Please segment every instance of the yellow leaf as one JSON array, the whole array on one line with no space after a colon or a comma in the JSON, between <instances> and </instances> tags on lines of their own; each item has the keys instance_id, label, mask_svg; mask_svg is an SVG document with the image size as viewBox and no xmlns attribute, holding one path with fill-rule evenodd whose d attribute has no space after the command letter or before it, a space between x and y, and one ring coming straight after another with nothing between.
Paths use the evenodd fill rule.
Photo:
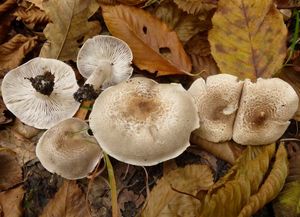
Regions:
<instances>
[{"instance_id":1,"label":"yellow leaf","mask_svg":"<svg viewBox=\"0 0 300 217\"><path fill-rule=\"evenodd\" d=\"M65 61L70 60L76 61L78 51L80 47L86 39L96 35L100 32L101 28L99 23L95 21L88 22L88 18L90 18L97 10L99 6L94 0L51 0L43 3L43 7L46 13L52 21L52 23L49 23L44 30L44 33L48 41L44 44L40 52L40 56L50 58L60 59Z\"/></svg>"},{"instance_id":2,"label":"yellow leaf","mask_svg":"<svg viewBox=\"0 0 300 217\"><path fill-rule=\"evenodd\" d=\"M88 210L87 204L85 198L85 196L78 186L75 181L69 181L65 180L63 184L55 195L53 199L50 200L44 209L41 216L39 217L90 217Z\"/></svg>"},{"instance_id":3,"label":"yellow leaf","mask_svg":"<svg viewBox=\"0 0 300 217\"><path fill-rule=\"evenodd\" d=\"M263 207L266 204L275 198L279 193L283 187L288 171L288 166L287 153L283 143L281 143L277 151L275 162L272 169L270 173L260 188L258 192L251 196L248 201L239 214L238 217L250 217Z\"/></svg>"},{"instance_id":4,"label":"yellow leaf","mask_svg":"<svg viewBox=\"0 0 300 217\"><path fill-rule=\"evenodd\" d=\"M6 148L0 148L0 190L5 190L14 186L22 181L22 171L20 165L19 165L17 160L16 153Z\"/></svg>"},{"instance_id":5,"label":"yellow leaf","mask_svg":"<svg viewBox=\"0 0 300 217\"><path fill-rule=\"evenodd\" d=\"M20 65L23 59L26 55L28 53L37 45L37 40L36 42L37 37L26 37L20 34L17 34L17 35L7 42L1 45L0 46L0 77L4 76L6 72Z\"/></svg>"},{"instance_id":6,"label":"yellow leaf","mask_svg":"<svg viewBox=\"0 0 300 217\"><path fill-rule=\"evenodd\" d=\"M272 0L256 1L258 0L219 0L217 11L212 18L213 28L209 33L209 41L211 45L212 54L218 65L222 73L229 73L238 76L240 79L249 78L254 80L259 77L269 78L281 68L284 59L286 55L286 41L287 29L283 21L283 17L275 7Z\"/></svg>"},{"instance_id":7,"label":"yellow leaf","mask_svg":"<svg viewBox=\"0 0 300 217\"><path fill-rule=\"evenodd\" d=\"M16 0L4 0L4 2L2 1L3 3L0 4L0 16L1 16L6 13L11 9L13 8L17 5Z\"/></svg>"},{"instance_id":8,"label":"yellow leaf","mask_svg":"<svg viewBox=\"0 0 300 217\"><path fill-rule=\"evenodd\" d=\"M25 190L24 192L23 186L20 186L18 187L5 192L1 192L0 195L0 216L7 217L21 217L23 212L22 207L22 202L24 195Z\"/></svg>"},{"instance_id":9,"label":"yellow leaf","mask_svg":"<svg viewBox=\"0 0 300 217\"><path fill-rule=\"evenodd\" d=\"M199 14L213 9L217 7L217 0L174 0L174 1L178 6L178 7L187 12L191 14Z\"/></svg>"},{"instance_id":10,"label":"yellow leaf","mask_svg":"<svg viewBox=\"0 0 300 217\"><path fill-rule=\"evenodd\" d=\"M176 216L181 217L195 216L197 208L200 204L199 205L199 200L189 195L196 196L197 192L201 190L207 190L213 183L213 179L212 174L210 168L206 165L198 165L194 164L196 165L191 165L171 171L169 173L159 180L157 184L151 192L146 205L144 208L141 217L172 217Z\"/></svg>"},{"instance_id":11,"label":"yellow leaf","mask_svg":"<svg viewBox=\"0 0 300 217\"><path fill-rule=\"evenodd\" d=\"M50 20L48 16L46 15L44 11L42 11L36 7L32 7L29 9L27 9L23 7L19 7L14 11L13 15L17 17L18 20L22 20L24 23L29 24L39 24L48 23Z\"/></svg>"},{"instance_id":12,"label":"yellow leaf","mask_svg":"<svg viewBox=\"0 0 300 217\"><path fill-rule=\"evenodd\" d=\"M136 66L143 70L146 70L152 73L157 71L159 75L178 74L189 73L191 70L191 62L184 50L180 41L174 31L170 31L168 27L158 19L142 9L121 5L116 6L102 6L104 20L110 32L115 36L125 41L129 45L133 52L134 57L133 61Z\"/></svg>"}]
</instances>

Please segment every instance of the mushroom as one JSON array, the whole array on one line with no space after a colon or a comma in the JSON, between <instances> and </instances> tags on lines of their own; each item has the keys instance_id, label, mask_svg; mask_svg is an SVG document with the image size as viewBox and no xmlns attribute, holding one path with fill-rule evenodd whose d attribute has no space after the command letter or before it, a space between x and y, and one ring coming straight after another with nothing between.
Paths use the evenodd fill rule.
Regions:
<instances>
[{"instance_id":1,"label":"mushroom","mask_svg":"<svg viewBox=\"0 0 300 217\"><path fill-rule=\"evenodd\" d=\"M189 140L190 135L193 130L199 127L199 119L197 113L197 109L192 98L180 84L160 84L148 78L138 77L123 82L117 85L104 90L96 100L92 111L90 115L90 126L100 146L106 153L119 160L130 164L137 165L150 166L175 157L179 155L190 145Z\"/></svg>"},{"instance_id":2,"label":"mushroom","mask_svg":"<svg viewBox=\"0 0 300 217\"><path fill-rule=\"evenodd\" d=\"M4 102L7 108L24 123L39 129L48 129L60 121L72 117L81 105L73 99L73 94L78 88L78 87L74 72L70 66L59 60L38 57L8 72L5 76L3 80L1 89Z\"/></svg>"},{"instance_id":3,"label":"mushroom","mask_svg":"<svg viewBox=\"0 0 300 217\"><path fill-rule=\"evenodd\" d=\"M84 100L93 100L97 98L100 92L100 87L103 89L116 84L124 80L126 80L132 75L133 69L131 66L131 62L133 58L133 55L128 45L123 41L117 38L110 36L98 35L86 41L80 50L78 54L77 61L77 66L81 75L87 79L84 85L78 89L74 95L75 99L80 102Z\"/></svg>"},{"instance_id":4,"label":"mushroom","mask_svg":"<svg viewBox=\"0 0 300 217\"><path fill-rule=\"evenodd\" d=\"M239 107L236 117L233 130L233 140L239 144L248 145L260 145L273 143L281 137L290 123L290 120L297 110L299 99L294 89L286 82L278 78L265 79L259 78L256 83L252 83L249 79L245 80Z\"/></svg>"},{"instance_id":5,"label":"mushroom","mask_svg":"<svg viewBox=\"0 0 300 217\"><path fill-rule=\"evenodd\" d=\"M99 145L94 137L88 134L89 126L85 121L75 118L70 118L59 123L45 132L39 140L36 147L36 154L44 168L53 173L55 173L67 179L78 179L86 177L96 166L102 156L102 153Z\"/></svg>"},{"instance_id":6,"label":"mushroom","mask_svg":"<svg viewBox=\"0 0 300 217\"><path fill-rule=\"evenodd\" d=\"M198 108L198 113L200 120L200 128L195 131L194 133L203 138L209 141L214 142L218 142L230 140L232 136L233 125L243 85L243 82L239 81L237 77L227 74L220 74L207 77L206 83L202 78L197 79L191 86L188 91L192 95L195 100L196 104Z\"/></svg>"}]
</instances>

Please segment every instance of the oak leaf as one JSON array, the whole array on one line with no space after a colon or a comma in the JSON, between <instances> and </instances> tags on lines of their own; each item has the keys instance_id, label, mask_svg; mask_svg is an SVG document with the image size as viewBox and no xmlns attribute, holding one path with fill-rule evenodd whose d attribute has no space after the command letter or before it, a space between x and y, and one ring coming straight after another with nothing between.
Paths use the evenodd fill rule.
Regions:
<instances>
[{"instance_id":1,"label":"oak leaf","mask_svg":"<svg viewBox=\"0 0 300 217\"><path fill-rule=\"evenodd\" d=\"M200 206L199 201L196 197L197 192L201 190L207 190L213 183L213 179L212 174L210 168L206 165L189 165L184 168L178 168L170 172L159 180L157 184L151 192L146 205L144 208L141 217L168 217L179 216L183 217L194 216L197 212L197 207ZM193 197L189 195L195 195Z\"/></svg>"},{"instance_id":2,"label":"oak leaf","mask_svg":"<svg viewBox=\"0 0 300 217\"><path fill-rule=\"evenodd\" d=\"M100 33L101 29L99 22L95 21L88 22L88 20L97 10L99 6L94 0L66 0L62 1L58 0L54 0L50 1L43 2L43 7L46 13L52 21L52 23L49 23L44 30L44 33L48 41L44 44L39 55L43 57L59 59L64 61L71 60L76 61L78 50L79 52L80 47L87 39Z\"/></svg>"},{"instance_id":3,"label":"oak leaf","mask_svg":"<svg viewBox=\"0 0 300 217\"><path fill-rule=\"evenodd\" d=\"M17 17L18 20L22 20L25 24L31 24L33 25L38 24L42 24L50 22L50 21L49 17L45 14L45 12L41 10L36 7L32 7L29 9L23 7L19 7L14 11L13 15Z\"/></svg>"},{"instance_id":4,"label":"oak leaf","mask_svg":"<svg viewBox=\"0 0 300 217\"><path fill-rule=\"evenodd\" d=\"M0 194L0 216L7 217L21 217L23 212L22 206L22 202L24 195L25 190L24 192L23 186L19 186L19 187L12 189L8 191L2 192Z\"/></svg>"},{"instance_id":5,"label":"oak leaf","mask_svg":"<svg viewBox=\"0 0 300 217\"><path fill-rule=\"evenodd\" d=\"M174 1L178 6L178 7L187 12L191 14L199 14L204 12L209 11L217 7L217 0L174 0Z\"/></svg>"},{"instance_id":6,"label":"oak leaf","mask_svg":"<svg viewBox=\"0 0 300 217\"><path fill-rule=\"evenodd\" d=\"M55 195L53 199L50 200L44 209L43 212L40 217L59 217L90 217L90 216L85 198L85 196L81 190L78 186L75 181L69 181L65 180L63 184Z\"/></svg>"},{"instance_id":7,"label":"oak leaf","mask_svg":"<svg viewBox=\"0 0 300 217\"><path fill-rule=\"evenodd\" d=\"M191 63L189 58L185 52L182 45L175 32L170 30L167 25L144 10L133 7L122 5L115 6L102 6L104 20L111 34L125 41L129 46L132 49L134 58L133 61L136 66L143 70L146 70L152 73L157 72L158 76L162 75L190 73L191 69Z\"/></svg>"},{"instance_id":8,"label":"oak leaf","mask_svg":"<svg viewBox=\"0 0 300 217\"><path fill-rule=\"evenodd\" d=\"M7 42L1 45L0 46L0 77L4 76L6 72L20 65L23 59L26 55L28 53L37 45L37 37L27 37L20 34L17 34L11 39Z\"/></svg>"},{"instance_id":9,"label":"oak leaf","mask_svg":"<svg viewBox=\"0 0 300 217\"><path fill-rule=\"evenodd\" d=\"M283 17L275 7L272 0L256 1L258 0L234 0L230 1L224 0L219 0L218 6L217 10L212 19L213 27L210 31L208 39L211 45L212 54L218 65L222 73L229 73L238 76L240 79L249 78L254 80L259 77L269 78L278 71L281 67L286 54L286 41L287 29L283 21Z\"/></svg>"}]
</instances>

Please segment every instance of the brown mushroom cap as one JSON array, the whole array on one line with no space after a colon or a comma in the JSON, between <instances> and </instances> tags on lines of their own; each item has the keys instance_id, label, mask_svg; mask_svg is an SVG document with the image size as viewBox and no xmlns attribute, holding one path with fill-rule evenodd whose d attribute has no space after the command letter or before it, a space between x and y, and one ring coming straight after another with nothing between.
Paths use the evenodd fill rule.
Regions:
<instances>
[{"instance_id":1,"label":"brown mushroom cap","mask_svg":"<svg viewBox=\"0 0 300 217\"><path fill-rule=\"evenodd\" d=\"M196 107L191 96L184 89L180 84L159 84L151 79L139 77L137 77L104 90L96 100L90 116L90 126L97 140L104 151L113 157L124 162L136 165L150 166L175 157L182 153L190 144L189 141L190 133L195 129L199 127L199 121Z\"/></svg>"},{"instance_id":2,"label":"brown mushroom cap","mask_svg":"<svg viewBox=\"0 0 300 217\"><path fill-rule=\"evenodd\" d=\"M218 142L230 140L232 136L233 125L243 85L243 81L238 81L238 78L234 76L226 74L219 74L217 75L209 76L205 82L202 78L197 79L191 86L188 91L192 95L195 100L198 109L198 113L200 120L200 128L193 133L209 141L214 142Z\"/></svg>"},{"instance_id":3,"label":"brown mushroom cap","mask_svg":"<svg viewBox=\"0 0 300 217\"><path fill-rule=\"evenodd\" d=\"M293 88L286 82L278 78L264 79L259 78L256 83L253 83L249 80L245 80L239 108L237 113L233 131L233 140L239 144L248 145L260 145L273 143L281 137L290 123L290 120L297 110L299 100L297 95Z\"/></svg>"},{"instance_id":4,"label":"brown mushroom cap","mask_svg":"<svg viewBox=\"0 0 300 217\"><path fill-rule=\"evenodd\" d=\"M87 133L89 127L87 123L77 118L70 118L59 123L46 131L39 140L36 149L36 155L44 167L50 172L58 174L67 179L78 179L86 177L95 167L102 156L101 150L95 138Z\"/></svg>"}]
</instances>

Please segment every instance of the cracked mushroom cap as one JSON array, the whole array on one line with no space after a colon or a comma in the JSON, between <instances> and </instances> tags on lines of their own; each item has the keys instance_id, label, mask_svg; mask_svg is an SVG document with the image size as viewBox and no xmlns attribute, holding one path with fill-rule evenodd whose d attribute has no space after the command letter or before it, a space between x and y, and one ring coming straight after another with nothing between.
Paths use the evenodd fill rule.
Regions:
<instances>
[{"instance_id":1,"label":"cracked mushroom cap","mask_svg":"<svg viewBox=\"0 0 300 217\"><path fill-rule=\"evenodd\" d=\"M105 80L101 87L104 89L108 87L119 83L123 81L128 79L132 75L133 69L131 66L133 55L131 50L127 44L123 41L117 38L112 36L102 35L98 35L86 41L80 50L78 54L77 61L77 66L81 75L85 78L87 78L92 75L93 72L103 65L104 68L107 68L107 63L111 64L111 74L108 79Z\"/></svg>"},{"instance_id":2,"label":"cracked mushroom cap","mask_svg":"<svg viewBox=\"0 0 300 217\"><path fill-rule=\"evenodd\" d=\"M209 141L214 142L218 142L230 140L232 136L233 125L242 89L243 85L243 81L238 81L237 77L227 74L220 74L207 77L206 82L202 78L196 79L188 90L195 100L198 109L198 113L200 120L200 128L193 132L202 138L203 138Z\"/></svg>"},{"instance_id":3,"label":"cracked mushroom cap","mask_svg":"<svg viewBox=\"0 0 300 217\"><path fill-rule=\"evenodd\" d=\"M49 172L57 174L67 179L71 179L72 180L86 177L96 166L102 156L102 152L99 145L94 137L89 135L88 132L89 126L85 121L75 118L70 118L59 123L46 131L39 140L36 149L36 154L41 163Z\"/></svg>"},{"instance_id":4,"label":"cracked mushroom cap","mask_svg":"<svg viewBox=\"0 0 300 217\"><path fill-rule=\"evenodd\" d=\"M60 121L71 117L75 114L81 104L77 102L73 99L73 94L78 88L78 87L74 72L72 68L63 62L58 60L38 57L8 72L5 76L3 80L1 89L4 102L7 108L24 123L39 129L47 129L53 126Z\"/></svg>"},{"instance_id":5,"label":"cracked mushroom cap","mask_svg":"<svg viewBox=\"0 0 300 217\"><path fill-rule=\"evenodd\" d=\"M290 123L290 120L297 110L299 100L297 95L293 88L286 82L278 78L266 79L259 78L256 83L253 83L249 80L245 80L243 90L239 107L234 125L233 136L233 140L239 144L248 145L260 145L273 143L281 137Z\"/></svg>"},{"instance_id":6,"label":"cracked mushroom cap","mask_svg":"<svg viewBox=\"0 0 300 217\"><path fill-rule=\"evenodd\" d=\"M195 129L199 127L199 120L196 107L192 98L180 84L159 84L149 78L134 78L104 90L96 100L90 116L90 126L97 140L104 151L113 157L121 161L131 164L148 166L157 164L161 162L175 157L179 155L190 145L189 140L191 132Z\"/></svg>"}]
</instances>

